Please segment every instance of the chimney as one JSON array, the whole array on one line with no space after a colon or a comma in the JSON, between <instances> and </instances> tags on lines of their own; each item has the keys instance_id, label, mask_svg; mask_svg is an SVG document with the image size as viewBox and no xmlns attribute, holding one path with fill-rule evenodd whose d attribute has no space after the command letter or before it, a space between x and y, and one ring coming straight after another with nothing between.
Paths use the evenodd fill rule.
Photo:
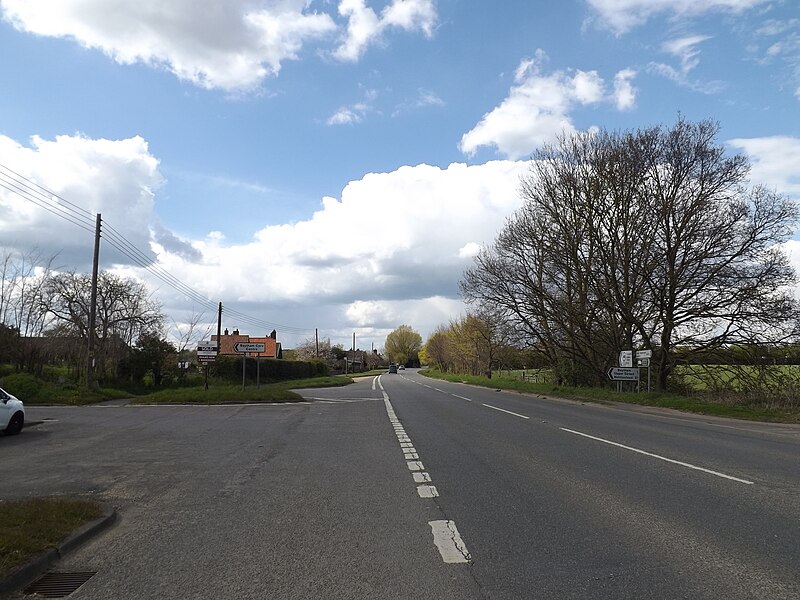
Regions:
<instances>
[{"instance_id":1,"label":"chimney","mask_svg":"<svg viewBox=\"0 0 800 600\"><path fill-rule=\"evenodd\" d=\"M226 328L224 331L224 335L227 335L225 336L229 335L229 330Z\"/></svg>"}]
</instances>

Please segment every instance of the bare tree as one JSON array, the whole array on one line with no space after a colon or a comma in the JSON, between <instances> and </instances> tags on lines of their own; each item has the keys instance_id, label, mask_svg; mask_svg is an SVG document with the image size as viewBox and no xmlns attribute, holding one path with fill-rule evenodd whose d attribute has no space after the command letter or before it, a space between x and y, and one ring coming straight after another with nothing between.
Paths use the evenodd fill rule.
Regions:
<instances>
[{"instance_id":1,"label":"bare tree","mask_svg":"<svg viewBox=\"0 0 800 600\"><path fill-rule=\"evenodd\" d=\"M108 272L101 272L98 281L97 304L97 325L96 329L98 368L108 368L114 373L119 362L127 353L134 341L147 334L162 334L164 319L160 306L151 296L144 284L133 279L120 277ZM88 339L88 325L91 288L91 277L85 274L66 272L56 274L47 279L43 295L43 308L56 322L83 339Z\"/></svg>"},{"instance_id":2,"label":"bare tree","mask_svg":"<svg viewBox=\"0 0 800 600\"><path fill-rule=\"evenodd\" d=\"M675 348L700 352L732 343L781 340L794 333L798 305L786 288L794 282L794 272L779 244L788 239L799 214L796 205L774 191L746 187L747 161L743 156L728 157L715 140L719 127L709 120L694 124L679 119L673 127L622 133L578 133L562 137L557 145L538 150L521 187L524 205L507 223L492 246L482 251L460 285L466 300L496 307L550 360L559 378L576 383L600 383L619 349L638 347L653 348L658 367L658 389L665 389L675 365Z\"/></svg>"},{"instance_id":3,"label":"bare tree","mask_svg":"<svg viewBox=\"0 0 800 600\"><path fill-rule=\"evenodd\" d=\"M193 311L186 323L179 323L172 319L173 327L174 331L177 332L177 343L174 345L178 354L197 346L197 342L207 339L212 330L212 325L203 322L206 313Z\"/></svg>"}]
</instances>

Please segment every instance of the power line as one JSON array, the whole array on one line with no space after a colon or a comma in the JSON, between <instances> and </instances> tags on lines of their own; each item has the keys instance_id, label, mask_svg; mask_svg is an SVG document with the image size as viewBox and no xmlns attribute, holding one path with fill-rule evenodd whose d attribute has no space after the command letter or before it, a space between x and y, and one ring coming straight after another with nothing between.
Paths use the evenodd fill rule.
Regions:
<instances>
[{"instance_id":1,"label":"power line","mask_svg":"<svg viewBox=\"0 0 800 600\"><path fill-rule=\"evenodd\" d=\"M95 214L67 200L55 193L0 163L0 187L93 234ZM201 293L186 284L167 271L118 231L105 221L104 237L110 245L137 265L168 286L204 307L216 311L217 305ZM312 333L314 329L288 326L261 319L227 307L224 312L229 315L251 325L267 329L272 328L295 334Z\"/></svg>"}]
</instances>

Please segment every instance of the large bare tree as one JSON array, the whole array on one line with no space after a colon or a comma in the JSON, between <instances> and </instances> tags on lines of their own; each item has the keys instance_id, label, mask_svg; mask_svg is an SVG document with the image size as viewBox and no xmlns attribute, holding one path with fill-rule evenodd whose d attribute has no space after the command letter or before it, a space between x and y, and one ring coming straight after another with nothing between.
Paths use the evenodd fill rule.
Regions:
<instances>
[{"instance_id":1,"label":"large bare tree","mask_svg":"<svg viewBox=\"0 0 800 600\"><path fill-rule=\"evenodd\" d=\"M683 357L736 343L767 343L785 340L796 331L797 304L789 290L796 277L780 244L788 239L798 216L798 207L786 197L765 188L748 186L748 161L741 155L728 156L716 139L720 127L710 120L692 124L680 118L671 128L657 127L629 132L589 132L564 135L556 145L544 147L535 154L520 189L525 205L509 219L493 245L483 250L460 284L466 300L495 307L550 359L558 379L576 383L599 383L621 348L652 348L657 364L657 388L665 389L676 362L675 350L680 346Z\"/></svg>"},{"instance_id":2,"label":"large bare tree","mask_svg":"<svg viewBox=\"0 0 800 600\"><path fill-rule=\"evenodd\" d=\"M164 316L158 302L154 300L144 284L134 279L121 277L105 271L98 276L96 325L98 369L115 371L119 362L142 335L161 335L164 323ZM91 275L66 271L50 276L44 287L42 310L51 315L62 331L83 339L88 339L91 286Z\"/></svg>"}]
</instances>

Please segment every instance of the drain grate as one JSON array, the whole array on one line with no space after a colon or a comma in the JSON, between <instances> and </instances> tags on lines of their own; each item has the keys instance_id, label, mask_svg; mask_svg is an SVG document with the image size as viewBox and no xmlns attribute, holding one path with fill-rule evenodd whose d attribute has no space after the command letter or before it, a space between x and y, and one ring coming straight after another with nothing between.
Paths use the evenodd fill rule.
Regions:
<instances>
[{"instance_id":1,"label":"drain grate","mask_svg":"<svg viewBox=\"0 0 800 600\"><path fill-rule=\"evenodd\" d=\"M24 590L24 594L36 594L46 598L64 598L76 590L93 576L97 572L49 572L33 583Z\"/></svg>"}]
</instances>

